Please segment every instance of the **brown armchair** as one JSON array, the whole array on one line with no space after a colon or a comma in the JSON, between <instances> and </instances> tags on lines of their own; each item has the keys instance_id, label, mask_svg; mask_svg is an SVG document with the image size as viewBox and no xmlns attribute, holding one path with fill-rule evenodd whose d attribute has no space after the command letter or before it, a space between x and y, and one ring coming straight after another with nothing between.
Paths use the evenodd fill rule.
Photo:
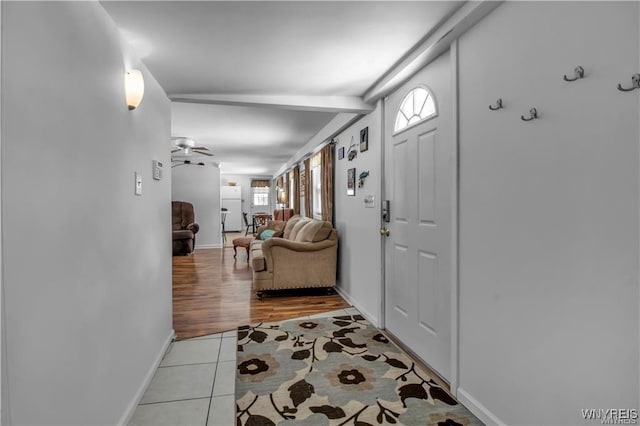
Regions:
<instances>
[{"instance_id":1,"label":"brown armchair","mask_svg":"<svg viewBox=\"0 0 640 426\"><path fill-rule=\"evenodd\" d=\"M282 208L274 210L274 214L273 216L274 220L279 220L286 221L292 217L294 216L294 209L290 208Z\"/></svg>"},{"instance_id":2,"label":"brown armchair","mask_svg":"<svg viewBox=\"0 0 640 426\"><path fill-rule=\"evenodd\" d=\"M173 256L186 255L192 253L195 247L195 236L199 230L199 225L195 222L193 206L191 203L179 201L172 201L172 229L173 251Z\"/></svg>"}]
</instances>

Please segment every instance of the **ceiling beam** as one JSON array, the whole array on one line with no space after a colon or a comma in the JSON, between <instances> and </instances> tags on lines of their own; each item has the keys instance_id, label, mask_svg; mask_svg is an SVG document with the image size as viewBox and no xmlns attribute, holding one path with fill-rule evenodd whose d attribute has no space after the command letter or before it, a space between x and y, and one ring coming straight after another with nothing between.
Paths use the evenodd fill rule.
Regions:
<instances>
[{"instance_id":1,"label":"ceiling beam","mask_svg":"<svg viewBox=\"0 0 640 426\"><path fill-rule=\"evenodd\" d=\"M251 106L277 108L291 110L332 112L339 113L350 113L365 114L374 110L374 105L363 102L361 97L353 96L313 96L291 95L263 95L241 94L173 94L168 97L173 101L177 102L207 104L224 105Z\"/></svg>"},{"instance_id":2,"label":"ceiling beam","mask_svg":"<svg viewBox=\"0 0 640 426\"><path fill-rule=\"evenodd\" d=\"M419 45L403 60L389 71L362 96L364 102L373 104L379 99L387 95L410 78L417 72L449 48L450 44L461 35L491 12L503 2L499 1L482 0L484 1L468 1L448 19L429 37Z\"/></svg>"}]
</instances>

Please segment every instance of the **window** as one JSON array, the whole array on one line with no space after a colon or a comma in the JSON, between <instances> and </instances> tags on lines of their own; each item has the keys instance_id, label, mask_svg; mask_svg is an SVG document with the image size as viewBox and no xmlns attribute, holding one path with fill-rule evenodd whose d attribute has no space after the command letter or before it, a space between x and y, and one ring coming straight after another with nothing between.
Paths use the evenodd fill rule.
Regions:
<instances>
[{"instance_id":1,"label":"window","mask_svg":"<svg viewBox=\"0 0 640 426\"><path fill-rule=\"evenodd\" d=\"M322 202L321 204L322 195L321 162L321 152L311 158L310 169L311 167L311 180L312 202L312 207L313 217L318 219L322 219Z\"/></svg>"},{"instance_id":2,"label":"window","mask_svg":"<svg viewBox=\"0 0 640 426\"><path fill-rule=\"evenodd\" d=\"M265 207L269 208L270 204L270 180L263 180L253 179L251 182L251 207Z\"/></svg>"},{"instance_id":3,"label":"window","mask_svg":"<svg viewBox=\"0 0 640 426\"><path fill-rule=\"evenodd\" d=\"M269 206L270 204L269 199L270 187L252 187L252 204L254 207L263 206Z\"/></svg>"},{"instance_id":4,"label":"window","mask_svg":"<svg viewBox=\"0 0 640 426\"><path fill-rule=\"evenodd\" d=\"M396 116L394 128L394 133L399 132L418 123L434 116L437 114L436 107L433 97L428 90L422 87L418 87L410 92L403 100Z\"/></svg>"}]
</instances>

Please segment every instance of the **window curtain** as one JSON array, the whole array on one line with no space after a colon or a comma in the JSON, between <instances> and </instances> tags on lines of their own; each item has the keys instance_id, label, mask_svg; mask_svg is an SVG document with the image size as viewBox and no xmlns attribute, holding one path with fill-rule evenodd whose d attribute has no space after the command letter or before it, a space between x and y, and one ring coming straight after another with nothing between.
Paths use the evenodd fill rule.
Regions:
<instances>
[{"instance_id":1,"label":"window curtain","mask_svg":"<svg viewBox=\"0 0 640 426\"><path fill-rule=\"evenodd\" d=\"M284 177L284 185L283 187L286 194L286 200L287 198L286 207L290 207L289 205L290 195L289 193L290 191L289 172L285 172Z\"/></svg>"},{"instance_id":2,"label":"window curtain","mask_svg":"<svg viewBox=\"0 0 640 426\"><path fill-rule=\"evenodd\" d=\"M312 217L311 203L312 195L310 185L311 174L310 167L311 161L311 157L304 160L304 166L305 170L303 183L304 187L305 199L304 197L305 215L308 217Z\"/></svg>"},{"instance_id":3,"label":"window curtain","mask_svg":"<svg viewBox=\"0 0 640 426\"><path fill-rule=\"evenodd\" d=\"M251 186L252 188L259 187L270 187L270 181L268 180L252 180L251 182Z\"/></svg>"},{"instance_id":4,"label":"window curtain","mask_svg":"<svg viewBox=\"0 0 640 426\"><path fill-rule=\"evenodd\" d=\"M322 219L331 222L333 225L333 144L329 143L321 150L322 155L321 156L322 189L321 193L322 215Z\"/></svg>"},{"instance_id":5,"label":"window curtain","mask_svg":"<svg viewBox=\"0 0 640 426\"><path fill-rule=\"evenodd\" d=\"M292 173L293 175L293 205L291 206L294 210L293 214L299 214L300 212L300 170L297 164L293 169Z\"/></svg>"}]
</instances>

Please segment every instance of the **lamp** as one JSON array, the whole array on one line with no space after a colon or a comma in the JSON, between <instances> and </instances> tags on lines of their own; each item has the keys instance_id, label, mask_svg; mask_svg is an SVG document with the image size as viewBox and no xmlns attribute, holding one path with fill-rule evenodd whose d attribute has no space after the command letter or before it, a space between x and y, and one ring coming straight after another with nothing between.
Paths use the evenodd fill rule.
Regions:
<instances>
[{"instance_id":1,"label":"lamp","mask_svg":"<svg viewBox=\"0 0 640 426\"><path fill-rule=\"evenodd\" d=\"M126 71L125 76L125 88L126 100L129 110L133 110L138 107L142 100L144 92L144 81L143 76L140 70L133 69Z\"/></svg>"},{"instance_id":2,"label":"lamp","mask_svg":"<svg viewBox=\"0 0 640 426\"><path fill-rule=\"evenodd\" d=\"M277 196L278 201L281 205L282 209L282 219L284 222L285 218L285 205L287 202L287 196L286 192L284 188L279 188L278 198Z\"/></svg>"}]
</instances>

